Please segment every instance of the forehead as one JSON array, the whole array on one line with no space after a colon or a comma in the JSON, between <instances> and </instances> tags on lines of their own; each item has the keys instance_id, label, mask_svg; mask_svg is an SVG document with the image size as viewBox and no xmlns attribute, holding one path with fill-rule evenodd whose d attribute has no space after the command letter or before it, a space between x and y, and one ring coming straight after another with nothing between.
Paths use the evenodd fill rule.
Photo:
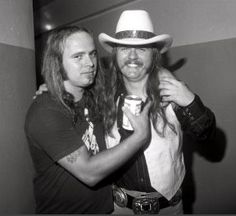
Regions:
<instances>
[{"instance_id":1,"label":"forehead","mask_svg":"<svg viewBox=\"0 0 236 216\"><path fill-rule=\"evenodd\" d=\"M78 33L74 33L67 38L64 43L64 52L81 51L85 52L88 51L88 52L95 49L95 46L94 41L90 34L89 34L86 32L76 32Z\"/></svg>"}]
</instances>

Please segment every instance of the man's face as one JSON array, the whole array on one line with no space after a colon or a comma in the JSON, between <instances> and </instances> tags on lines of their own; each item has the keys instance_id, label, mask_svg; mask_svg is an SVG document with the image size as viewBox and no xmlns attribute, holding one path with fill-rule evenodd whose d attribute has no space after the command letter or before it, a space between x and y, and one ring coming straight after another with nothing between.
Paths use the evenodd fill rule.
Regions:
<instances>
[{"instance_id":1,"label":"man's face","mask_svg":"<svg viewBox=\"0 0 236 216\"><path fill-rule=\"evenodd\" d=\"M150 67L152 63L153 57L153 49L149 47L140 47L125 46L121 47L117 47L117 54L116 56L118 65L123 75L124 80L128 81L135 82L141 81L148 77L148 73L147 72Z\"/></svg>"},{"instance_id":2,"label":"man's face","mask_svg":"<svg viewBox=\"0 0 236 216\"><path fill-rule=\"evenodd\" d=\"M97 54L93 39L88 33L84 32L79 32L73 34L67 38L64 49L63 58L63 66L69 80L64 81L66 85L72 88L76 87L83 88L88 86L93 83L96 74L97 66Z\"/></svg>"}]
</instances>

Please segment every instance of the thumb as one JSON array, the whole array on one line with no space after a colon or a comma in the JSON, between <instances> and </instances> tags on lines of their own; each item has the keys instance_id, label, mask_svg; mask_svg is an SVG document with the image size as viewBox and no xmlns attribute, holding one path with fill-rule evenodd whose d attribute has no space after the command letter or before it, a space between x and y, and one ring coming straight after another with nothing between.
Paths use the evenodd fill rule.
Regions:
<instances>
[{"instance_id":1,"label":"thumb","mask_svg":"<svg viewBox=\"0 0 236 216\"><path fill-rule=\"evenodd\" d=\"M159 72L158 77L159 75L159 79L170 78L175 78L174 74L168 70L164 68L162 68Z\"/></svg>"},{"instance_id":2,"label":"thumb","mask_svg":"<svg viewBox=\"0 0 236 216\"><path fill-rule=\"evenodd\" d=\"M122 109L122 110L124 113L128 118L128 119L132 121L132 119L133 119L135 115L132 113L128 107L123 106Z\"/></svg>"},{"instance_id":3,"label":"thumb","mask_svg":"<svg viewBox=\"0 0 236 216\"><path fill-rule=\"evenodd\" d=\"M40 85L39 90L43 92L44 91L48 91L48 89L46 83L44 83Z\"/></svg>"}]
</instances>

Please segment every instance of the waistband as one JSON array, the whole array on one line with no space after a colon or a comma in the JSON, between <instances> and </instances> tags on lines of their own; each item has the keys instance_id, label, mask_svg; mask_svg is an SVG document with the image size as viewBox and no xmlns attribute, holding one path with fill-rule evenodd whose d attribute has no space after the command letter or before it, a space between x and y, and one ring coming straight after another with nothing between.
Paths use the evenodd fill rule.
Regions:
<instances>
[{"instance_id":1,"label":"waistband","mask_svg":"<svg viewBox=\"0 0 236 216\"><path fill-rule=\"evenodd\" d=\"M138 191L132 190L128 190L124 188L121 188L125 193L133 197L138 197L143 196L154 197L159 198L163 196L158 192L157 191L155 192L148 192L150 193Z\"/></svg>"},{"instance_id":2,"label":"waistband","mask_svg":"<svg viewBox=\"0 0 236 216\"><path fill-rule=\"evenodd\" d=\"M118 186L113 185L113 193L114 201L119 207L128 208L132 209L135 214L150 213L158 213L160 209L162 209L170 206L174 206L178 204L182 198L182 193L181 189L179 189L172 199L168 200L164 197L158 192L153 192L149 193L137 191L133 191L122 188L116 187Z\"/></svg>"}]
</instances>

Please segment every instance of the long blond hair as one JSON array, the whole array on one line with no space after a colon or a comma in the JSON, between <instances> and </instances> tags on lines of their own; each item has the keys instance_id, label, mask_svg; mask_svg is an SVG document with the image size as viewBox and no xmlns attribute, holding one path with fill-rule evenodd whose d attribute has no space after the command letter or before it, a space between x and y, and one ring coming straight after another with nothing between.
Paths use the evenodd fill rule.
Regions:
<instances>
[{"instance_id":1,"label":"long blond hair","mask_svg":"<svg viewBox=\"0 0 236 216\"><path fill-rule=\"evenodd\" d=\"M67 80L67 75L64 69L62 59L65 46L66 39L74 33L84 32L88 33L93 39L92 33L84 27L72 26L67 26L65 27L59 28L52 31L48 38L43 58L42 73L45 82L47 86L48 90L55 100L62 104L63 106L73 114L74 114L73 101L65 100L65 94L64 81ZM97 81L97 85L93 84L85 89L84 94L90 110L91 109L96 110L97 106L96 101L99 102L97 98L100 92L95 88L102 89L98 85L102 85L100 80L102 79L100 74L96 76Z\"/></svg>"}]
</instances>

